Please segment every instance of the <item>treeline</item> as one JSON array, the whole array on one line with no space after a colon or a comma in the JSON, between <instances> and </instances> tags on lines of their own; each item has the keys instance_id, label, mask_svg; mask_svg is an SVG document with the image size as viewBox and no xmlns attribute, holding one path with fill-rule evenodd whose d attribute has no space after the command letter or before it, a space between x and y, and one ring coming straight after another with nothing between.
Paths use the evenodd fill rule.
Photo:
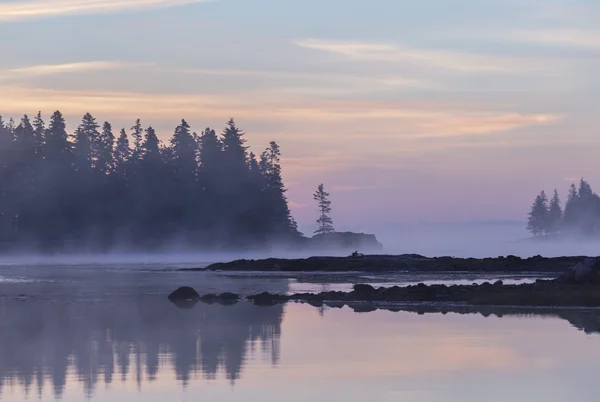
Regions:
<instances>
[{"instance_id":1,"label":"treeline","mask_svg":"<svg viewBox=\"0 0 600 402\"><path fill-rule=\"evenodd\" d=\"M46 125L40 113L32 120L26 115L17 123L0 119L0 250L34 249L60 251L127 249L153 249L169 246L189 246L197 249L214 247L239 248L263 245L273 240L284 241L300 236L288 206L281 174L280 150L275 141L257 157L245 145L244 133L231 118L220 135L209 127L197 135L185 120L181 121L166 144L161 143L152 127L143 128L139 118L129 130L122 129L115 133L110 123L99 124L91 114L86 114L74 132L69 134L62 114L57 110Z\"/></svg>"},{"instance_id":2,"label":"treeline","mask_svg":"<svg viewBox=\"0 0 600 402\"><path fill-rule=\"evenodd\" d=\"M529 212L527 229L535 236L563 233L568 234L587 236L600 235L600 197L592 189L588 182L582 179L577 187L574 183L570 187L568 197L563 210L558 193L555 189L552 199L548 200L547 194L543 190L536 198Z\"/></svg>"}]
</instances>

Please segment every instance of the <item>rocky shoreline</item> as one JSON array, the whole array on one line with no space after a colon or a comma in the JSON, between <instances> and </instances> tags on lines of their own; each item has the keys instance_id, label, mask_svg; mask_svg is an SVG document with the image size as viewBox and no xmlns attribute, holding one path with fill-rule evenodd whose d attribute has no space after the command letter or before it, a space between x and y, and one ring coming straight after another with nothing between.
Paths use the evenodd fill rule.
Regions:
<instances>
[{"instance_id":1,"label":"rocky shoreline","mask_svg":"<svg viewBox=\"0 0 600 402\"><path fill-rule=\"evenodd\" d=\"M375 273L404 271L409 272L495 272L515 273L524 272L563 272L578 263L582 262L586 257L567 257L547 258L539 256L524 258L513 256L479 259L471 258L437 257L431 258L414 254L404 255L376 255L341 257L313 257L301 259L286 259L274 258L255 260L242 259L229 262L212 264L204 268L194 268L180 269L184 271L231 271L290 272L375 272Z\"/></svg>"},{"instance_id":2,"label":"rocky shoreline","mask_svg":"<svg viewBox=\"0 0 600 402\"><path fill-rule=\"evenodd\" d=\"M351 292L331 291L316 293L275 294L265 292L248 296L245 298L258 306L269 306L292 301L308 303L315 306L327 305L333 307L348 306L369 311L377 308L376 305L391 305L405 303L431 303L476 306L518 306L541 307L600 307L600 260L595 258L565 257L561 259L534 258L525 260L515 258L514 266L526 266L529 271L541 266L548 272L548 262L554 262L554 268L563 267L563 272L557 279L547 280L537 279L535 283L517 284L504 284L500 279L494 283L486 282L480 284L474 283L470 285L419 284L406 286L376 287L368 284L355 284ZM235 304L243 298L241 295L230 293L199 295L192 287L181 287L169 295L169 300L181 307L193 306L197 301L227 305ZM235 262L223 264L233 269L241 267L256 267L257 262L242 260L247 262ZM298 267L308 260L284 260ZM419 262L425 257L410 257ZM502 259L491 259L496 262L506 260ZM563 266L570 263L566 271ZM481 260L476 260L482 268ZM345 261L348 259L339 259L335 261ZM270 260L261 260L262 264ZM323 261L332 260L328 258Z\"/></svg>"}]
</instances>

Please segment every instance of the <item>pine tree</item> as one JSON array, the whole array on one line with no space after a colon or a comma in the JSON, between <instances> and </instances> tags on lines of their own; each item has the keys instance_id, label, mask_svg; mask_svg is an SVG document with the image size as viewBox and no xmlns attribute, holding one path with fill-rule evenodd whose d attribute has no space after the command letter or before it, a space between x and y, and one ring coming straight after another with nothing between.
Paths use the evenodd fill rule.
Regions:
<instances>
[{"instance_id":1,"label":"pine tree","mask_svg":"<svg viewBox=\"0 0 600 402\"><path fill-rule=\"evenodd\" d=\"M216 175L220 169L220 165L222 153L222 144L220 140L213 129L206 128L203 132L199 139L199 152L200 168L205 179L209 176Z\"/></svg>"},{"instance_id":2,"label":"pine tree","mask_svg":"<svg viewBox=\"0 0 600 402\"><path fill-rule=\"evenodd\" d=\"M137 119L133 127L131 127L133 140L133 149L131 157L131 162L134 166L139 161L143 152L142 147L144 136L144 131L140 119Z\"/></svg>"},{"instance_id":3,"label":"pine tree","mask_svg":"<svg viewBox=\"0 0 600 402\"><path fill-rule=\"evenodd\" d=\"M573 231L577 224L578 219L577 212L579 205L579 195L577 189L574 183L570 185L568 197L565 205L563 217L563 223L564 229L569 231Z\"/></svg>"},{"instance_id":4,"label":"pine tree","mask_svg":"<svg viewBox=\"0 0 600 402\"><path fill-rule=\"evenodd\" d=\"M269 214L271 219L272 230L277 233L295 233L291 213L288 206L285 187L283 183L280 161L281 153L278 144L272 140L269 147L262 153L259 167L266 183L266 202L270 210Z\"/></svg>"},{"instance_id":5,"label":"pine tree","mask_svg":"<svg viewBox=\"0 0 600 402\"><path fill-rule=\"evenodd\" d=\"M555 234L561 232L563 217L563 213L559 196L558 192L555 188L554 192L553 197L550 202L548 216L548 233Z\"/></svg>"},{"instance_id":6,"label":"pine tree","mask_svg":"<svg viewBox=\"0 0 600 402\"><path fill-rule=\"evenodd\" d=\"M129 161L132 153L130 148L128 136L125 129L121 129L119 137L117 140L116 145L114 151L114 170L116 175L122 179L126 179L127 164Z\"/></svg>"},{"instance_id":7,"label":"pine tree","mask_svg":"<svg viewBox=\"0 0 600 402\"><path fill-rule=\"evenodd\" d=\"M335 231L331 217L329 215L331 212L331 201L327 198L331 195L324 190L324 185L320 184L317 189L317 190L313 195L313 199L317 201L318 209L320 215L316 222L317 222L318 226L314 233L318 234L322 234L331 233Z\"/></svg>"},{"instance_id":8,"label":"pine tree","mask_svg":"<svg viewBox=\"0 0 600 402\"><path fill-rule=\"evenodd\" d=\"M548 228L548 203L547 196L543 190L536 198L529 213L527 229L535 236L539 236L544 234Z\"/></svg>"},{"instance_id":9,"label":"pine tree","mask_svg":"<svg viewBox=\"0 0 600 402\"><path fill-rule=\"evenodd\" d=\"M223 132L222 136L223 154L225 162L232 171L241 171L246 164L247 160L247 146L244 145L246 141L244 138L244 131L237 127L233 118L227 122L227 126Z\"/></svg>"},{"instance_id":10,"label":"pine tree","mask_svg":"<svg viewBox=\"0 0 600 402\"><path fill-rule=\"evenodd\" d=\"M36 152L37 154L41 154L43 146L45 139L45 124L40 112L36 116L33 123L36 145L37 143Z\"/></svg>"},{"instance_id":11,"label":"pine tree","mask_svg":"<svg viewBox=\"0 0 600 402\"><path fill-rule=\"evenodd\" d=\"M110 173L114 166L113 153L114 153L115 137L113 133L112 127L109 122L103 122L102 131L98 138L95 146L97 154L96 169L100 172L106 174Z\"/></svg>"},{"instance_id":12,"label":"pine tree","mask_svg":"<svg viewBox=\"0 0 600 402\"><path fill-rule=\"evenodd\" d=\"M180 125L176 127L175 131L170 141L172 151L175 177L184 181L186 185L189 185L195 181L197 170L197 142L191 133L189 124L184 120L182 120Z\"/></svg>"}]
</instances>

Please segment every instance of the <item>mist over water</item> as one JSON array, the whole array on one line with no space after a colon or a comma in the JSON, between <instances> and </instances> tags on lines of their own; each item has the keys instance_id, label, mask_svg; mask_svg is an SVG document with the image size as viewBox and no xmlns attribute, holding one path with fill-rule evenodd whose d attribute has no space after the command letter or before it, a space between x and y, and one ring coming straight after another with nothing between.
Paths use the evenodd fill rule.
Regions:
<instances>
[{"instance_id":1,"label":"mist over water","mask_svg":"<svg viewBox=\"0 0 600 402\"><path fill-rule=\"evenodd\" d=\"M430 257L443 256L451 256L465 258L481 258L514 255L526 258L538 255L547 257L570 256L596 256L600 254L600 241L592 239L570 238L565 238L557 240L534 240L526 230L526 223L517 221L497 222L486 222L430 223L397 224L379 225L365 225L362 230L376 234L379 241L384 244L385 253L396 254L414 253Z\"/></svg>"}]
</instances>

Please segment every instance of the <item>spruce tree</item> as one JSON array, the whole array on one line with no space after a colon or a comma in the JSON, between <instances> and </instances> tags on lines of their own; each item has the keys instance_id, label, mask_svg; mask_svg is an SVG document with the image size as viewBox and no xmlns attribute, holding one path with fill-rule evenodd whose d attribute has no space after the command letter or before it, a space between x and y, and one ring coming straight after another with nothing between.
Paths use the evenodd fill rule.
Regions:
<instances>
[{"instance_id":1,"label":"spruce tree","mask_svg":"<svg viewBox=\"0 0 600 402\"><path fill-rule=\"evenodd\" d=\"M543 190L536 198L532 206L528 216L528 222L527 229L535 236L540 236L547 232L548 228L548 203L547 196Z\"/></svg>"},{"instance_id":2,"label":"spruce tree","mask_svg":"<svg viewBox=\"0 0 600 402\"><path fill-rule=\"evenodd\" d=\"M548 216L548 233L555 234L561 232L563 217L563 213L559 196L558 192L555 188L554 192L553 197L550 202Z\"/></svg>"},{"instance_id":3,"label":"spruce tree","mask_svg":"<svg viewBox=\"0 0 600 402\"><path fill-rule=\"evenodd\" d=\"M114 166L113 154L114 154L115 137L113 133L112 126L109 122L103 122L102 130L96 142L96 146L95 146L97 154L96 169L100 172L106 174L110 173Z\"/></svg>"},{"instance_id":4,"label":"spruce tree","mask_svg":"<svg viewBox=\"0 0 600 402\"><path fill-rule=\"evenodd\" d=\"M269 205L272 230L277 233L295 233L294 227L290 211L288 206L285 187L283 183L280 161L281 153L278 144L272 140L269 147L262 153L260 167L266 183L266 204Z\"/></svg>"},{"instance_id":5,"label":"spruce tree","mask_svg":"<svg viewBox=\"0 0 600 402\"><path fill-rule=\"evenodd\" d=\"M36 145L36 153L41 154L43 146L45 139L45 124L40 111L36 116L33 123Z\"/></svg>"},{"instance_id":6,"label":"spruce tree","mask_svg":"<svg viewBox=\"0 0 600 402\"><path fill-rule=\"evenodd\" d=\"M317 202L318 210L320 214L316 222L318 226L314 233L319 234L323 234L335 232L333 225L333 221L329 215L331 212L331 201L327 198L331 195L324 190L324 185L320 184L317 189L317 190L313 195L313 199Z\"/></svg>"},{"instance_id":7,"label":"spruce tree","mask_svg":"<svg viewBox=\"0 0 600 402\"><path fill-rule=\"evenodd\" d=\"M247 146L244 145L246 141L244 137L245 132L236 126L234 119L232 118L227 122L227 126L224 130L222 136L223 152L224 160L233 173L234 171L240 172L246 164L247 160Z\"/></svg>"},{"instance_id":8,"label":"spruce tree","mask_svg":"<svg viewBox=\"0 0 600 402\"><path fill-rule=\"evenodd\" d=\"M120 179L124 180L126 179L127 163L129 162L132 152L130 147L129 142L128 136L125 129L121 129L120 134L118 138L115 146L113 159L114 159L114 169L115 173Z\"/></svg>"}]
</instances>

